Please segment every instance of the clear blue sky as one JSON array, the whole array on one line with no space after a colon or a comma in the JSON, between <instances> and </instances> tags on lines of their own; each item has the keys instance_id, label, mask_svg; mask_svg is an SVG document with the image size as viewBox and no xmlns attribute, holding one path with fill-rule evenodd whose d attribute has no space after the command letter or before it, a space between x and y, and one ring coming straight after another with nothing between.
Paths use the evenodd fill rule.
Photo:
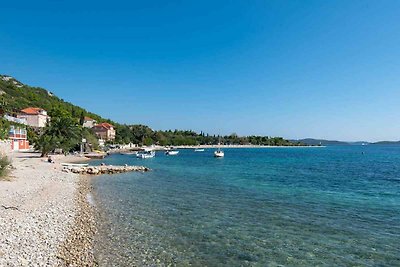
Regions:
<instances>
[{"instance_id":1,"label":"clear blue sky","mask_svg":"<svg viewBox=\"0 0 400 267\"><path fill-rule=\"evenodd\" d=\"M141 123L156 129L188 129L225 134L235 132L241 135L256 134L300 138L309 137L348 140L400 140L400 1L200 1L19 1L2 1L0 9L0 73L12 75L23 82L48 89L64 99L119 122L132 124Z\"/></svg>"}]
</instances>

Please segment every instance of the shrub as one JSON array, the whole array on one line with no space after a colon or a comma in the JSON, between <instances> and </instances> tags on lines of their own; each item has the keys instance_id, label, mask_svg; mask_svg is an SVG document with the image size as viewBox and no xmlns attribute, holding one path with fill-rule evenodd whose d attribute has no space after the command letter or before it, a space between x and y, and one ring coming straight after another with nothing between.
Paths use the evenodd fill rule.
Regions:
<instances>
[{"instance_id":1,"label":"shrub","mask_svg":"<svg viewBox=\"0 0 400 267\"><path fill-rule=\"evenodd\" d=\"M0 178L4 178L7 174L8 170L8 166L10 165L10 162L8 158L7 157L7 156L0 155Z\"/></svg>"}]
</instances>

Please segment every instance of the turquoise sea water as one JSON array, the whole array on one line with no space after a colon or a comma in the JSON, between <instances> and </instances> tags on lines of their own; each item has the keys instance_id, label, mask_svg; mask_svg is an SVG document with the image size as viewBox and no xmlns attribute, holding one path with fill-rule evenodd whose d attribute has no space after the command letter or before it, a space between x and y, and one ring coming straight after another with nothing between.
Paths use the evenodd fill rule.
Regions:
<instances>
[{"instance_id":1,"label":"turquoise sea water","mask_svg":"<svg viewBox=\"0 0 400 267\"><path fill-rule=\"evenodd\" d=\"M225 149L225 158L217 159L212 157L213 149L195 153L191 150L181 150L178 156L166 156L159 152L155 158L143 160L125 155L114 155L102 160L108 164L141 164L153 169L148 173L128 173L109 176L98 176L93 182L95 202L100 211L98 217L100 228L96 240L96 255L101 266L164 266L169 264L179 266L400 266L400 147L380 146L348 146L342 147L307 148Z\"/></svg>"}]
</instances>

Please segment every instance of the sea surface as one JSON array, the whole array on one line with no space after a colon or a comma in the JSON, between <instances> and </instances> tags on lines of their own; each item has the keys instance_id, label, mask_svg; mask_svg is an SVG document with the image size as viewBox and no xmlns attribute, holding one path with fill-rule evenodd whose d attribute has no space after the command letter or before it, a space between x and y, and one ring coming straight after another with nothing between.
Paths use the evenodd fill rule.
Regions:
<instances>
[{"instance_id":1,"label":"sea surface","mask_svg":"<svg viewBox=\"0 0 400 267\"><path fill-rule=\"evenodd\" d=\"M154 159L140 159L127 155L114 155L94 163L144 165L153 169L147 173L132 173L98 176L93 181L95 203L99 210L98 219L100 226L96 239L96 256L101 266L330 266L400 266L400 146L371 146L336 146L320 148L293 148L225 149L225 158L214 158L212 148L200 153L189 150L181 150L178 156L166 156L159 151Z\"/></svg>"}]
</instances>

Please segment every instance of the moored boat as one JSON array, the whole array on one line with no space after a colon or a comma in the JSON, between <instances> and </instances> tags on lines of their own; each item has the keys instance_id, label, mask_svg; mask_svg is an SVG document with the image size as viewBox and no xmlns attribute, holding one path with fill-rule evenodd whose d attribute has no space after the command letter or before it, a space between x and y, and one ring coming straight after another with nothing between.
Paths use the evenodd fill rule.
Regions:
<instances>
[{"instance_id":1,"label":"moored boat","mask_svg":"<svg viewBox=\"0 0 400 267\"><path fill-rule=\"evenodd\" d=\"M86 163L62 163L60 164L64 167L86 167L90 164Z\"/></svg>"},{"instance_id":2,"label":"moored boat","mask_svg":"<svg viewBox=\"0 0 400 267\"><path fill-rule=\"evenodd\" d=\"M193 152L203 152L206 150L201 148L197 148L193 150L195 151Z\"/></svg>"},{"instance_id":3,"label":"moored boat","mask_svg":"<svg viewBox=\"0 0 400 267\"><path fill-rule=\"evenodd\" d=\"M90 153L84 153L84 156L88 158L95 159L101 159L105 158L108 154L104 152L92 152Z\"/></svg>"},{"instance_id":4,"label":"moored boat","mask_svg":"<svg viewBox=\"0 0 400 267\"><path fill-rule=\"evenodd\" d=\"M224 157L224 153L220 148L220 141L218 144L218 148L214 153L214 157L218 157L219 158Z\"/></svg>"},{"instance_id":5,"label":"moored boat","mask_svg":"<svg viewBox=\"0 0 400 267\"><path fill-rule=\"evenodd\" d=\"M176 155L180 152L176 150L168 150L170 151L166 151L165 154L168 155Z\"/></svg>"},{"instance_id":6,"label":"moored boat","mask_svg":"<svg viewBox=\"0 0 400 267\"><path fill-rule=\"evenodd\" d=\"M144 159L151 158L155 157L155 151L145 151L137 153L136 157L137 155L137 159L138 158Z\"/></svg>"},{"instance_id":7,"label":"moored boat","mask_svg":"<svg viewBox=\"0 0 400 267\"><path fill-rule=\"evenodd\" d=\"M132 151L128 152L120 152L121 155L137 155L138 152L136 151Z\"/></svg>"},{"instance_id":8,"label":"moored boat","mask_svg":"<svg viewBox=\"0 0 400 267\"><path fill-rule=\"evenodd\" d=\"M214 152L214 157L224 157L224 152L221 150L219 149Z\"/></svg>"}]
</instances>

